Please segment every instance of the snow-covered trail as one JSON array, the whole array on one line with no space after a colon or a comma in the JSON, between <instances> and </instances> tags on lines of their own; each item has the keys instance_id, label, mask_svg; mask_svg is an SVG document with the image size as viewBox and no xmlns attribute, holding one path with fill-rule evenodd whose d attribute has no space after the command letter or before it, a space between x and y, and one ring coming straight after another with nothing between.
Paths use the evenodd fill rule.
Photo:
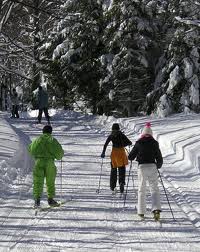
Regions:
<instances>
[{"instance_id":1,"label":"snow-covered trail","mask_svg":"<svg viewBox=\"0 0 200 252\"><path fill-rule=\"evenodd\" d=\"M99 156L106 136L105 127L97 126L93 121L81 116L74 117L73 115L69 115L62 120L58 119L52 123L53 129L53 134L61 143L65 150L65 154L62 165L62 195L63 199L73 196L73 200L68 202L59 209L52 209L46 212L39 213L36 219L34 215L32 196L32 176L30 172L25 181L17 181L23 184L13 186L13 192L7 200L2 201L0 217L0 251L84 251L168 251L187 251L195 252L200 251L200 235L199 231L193 224L180 206L181 195L170 181L165 181L168 185L168 194L175 217L177 221L173 221L162 187L161 192L163 211L162 216L163 220L163 224L162 228L157 227L151 219L145 223L138 220L135 207L137 200L136 192L137 180L136 164L133 162L133 181L130 177L126 205L123 209L123 200L119 196L113 197L110 192L109 187L109 174L110 170L109 157L104 160L100 194L95 193L98 186L101 163ZM25 120L12 121L13 127L21 138L28 136L32 139L38 135L41 131L41 127L33 125L31 120ZM56 182L58 199L61 194L61 161L57 162L58 172L57 180ZM172 165L171 156L166 152L165 156L169 155L166 171ZM46 204L45 193L42 204ZM129 169L129 165L127 168L127 176ZM14 193L15 188L19 191ZM106 153L109 155L109 148Z\"/></svg>"}]
</instances>

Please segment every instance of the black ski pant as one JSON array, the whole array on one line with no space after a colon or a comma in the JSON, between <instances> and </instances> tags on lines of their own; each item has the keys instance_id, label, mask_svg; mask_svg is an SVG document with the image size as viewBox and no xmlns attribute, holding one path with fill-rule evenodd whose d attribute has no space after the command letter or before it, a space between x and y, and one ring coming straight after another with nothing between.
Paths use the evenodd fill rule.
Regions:
<instances>
[{"instance_id":1,"label":"black ski pant","mask_svg":"<svg viewBox=\"0 0 200 252\"><path fill-rule=\"evenodd\" d=\"M116 186L117 182L117 172L119 176L118 179L119 177L119 185L125 185L125 175L126 171L124 165L123 167L113 168L111 163L110 183L110 186L111 190L114 190Z\"/></svg>"},{"instance_id":2,"label":"black ski pant","mask_svg":"<svg viewBox=\"0 0 200 252\"><path fill-rule=\"evenodd\" d=\"M18 114L19 106L17 105L12 105L12 116L14 119L16 115L16 118L19 118L19 112Z\"/></svg>"},{"instance_id":3,"label":"black ski pant","mask_svg":"<svg viewBox=\"0 0 200 252\"><path fill-rule=\"evenodd\" d=\"M50 118L48 113L48 109L45 107L46 108L41 108L39 109L38 120L39 124L41 122L42 116L43 111L44 111L45 117L49 124L49 120Z\"/></svg>"}]
</instances>

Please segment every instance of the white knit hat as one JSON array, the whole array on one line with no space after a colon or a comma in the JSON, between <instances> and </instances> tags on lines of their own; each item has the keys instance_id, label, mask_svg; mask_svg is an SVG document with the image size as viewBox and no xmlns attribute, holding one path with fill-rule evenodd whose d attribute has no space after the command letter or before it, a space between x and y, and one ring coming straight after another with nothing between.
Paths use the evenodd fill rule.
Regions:
<instances>
[{"instance_id":1,"label":"white knit hat","mask_svg":"<svg viewBox=\"0 0 200 252\"><path fill-rule=\"evenodd\" d=\"M151 123L149 122L148 121L145 125L144 129L143 127L142 135L146 135L147 134L152 136L153 134L151 127Z\"/></svg>"}]
</instances>

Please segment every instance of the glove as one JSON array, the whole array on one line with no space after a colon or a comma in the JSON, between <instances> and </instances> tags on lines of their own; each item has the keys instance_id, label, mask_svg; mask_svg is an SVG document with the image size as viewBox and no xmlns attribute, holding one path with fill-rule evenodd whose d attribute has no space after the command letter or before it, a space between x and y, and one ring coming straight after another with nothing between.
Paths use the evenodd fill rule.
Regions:
<instances>
[{"instance_id":1,"label":"glove","mask_svg":"<svg viewBox=\"0 0 200 252\"><path fill-rule=\"evenodd\" d=\"M157 169L161 169L161 165L157 163L156 162Z\"/></svg>"},{"instance_id":2,"label":"glove","mask_svg":"<svg viewBox=\"0 0 200 252\"><path fill-rule=\"evenodd\" d=\"M105 153L103 152L102 151L101 158L105 158Z\"/></svg>"}]
</instances>

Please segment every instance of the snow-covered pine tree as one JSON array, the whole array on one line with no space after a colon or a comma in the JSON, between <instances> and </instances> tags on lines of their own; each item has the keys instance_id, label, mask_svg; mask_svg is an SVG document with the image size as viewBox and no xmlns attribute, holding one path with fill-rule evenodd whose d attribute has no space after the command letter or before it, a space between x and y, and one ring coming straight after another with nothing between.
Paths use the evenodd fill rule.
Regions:
<instances>
[{"instance_id":1,"label":"snow-covered pine tree","mask_svg":"<svg viewBox=\"0 0 200 252\"><path fill-rule=\"evenodd\" d=\"M199 112L199 98L200 70L199 66L200 62L200 50L199 46L200 42L200 28L199 30L200 22L200 11L199 13L200 5L194 1L181 1L177 0L175 1L169 1L166 12L169 16L168 21L168 28L166 32L167 35L165 39L166 43L166 48L157 65L157 70L155 82L154 81L155 88L147 97L147 113L155 113L160 116L166 116L171 113L192 111Z\"/></svg>"},{"instance_id":2,"label":"snow-covered pine tree","mask_svg":"<svg viewBox=\"0 0 200 252\"><path fill-rule=\"evenodd\" d=\"M32 55L33 53L32 70L32 88L31 86L32 91L36 89L41 83L43 78L43 74L42 69L43 67L42 62L43 64L41 53L41 48L47 39L48 35L49 35L48 32L50 28L56 20L60 20L59 11L60 6L63 2L62 0L54 1L33 0L29 0L29 4L27 6L29 7L30 23L30 35L32 39L33 48Z\"/></svg>"},{"instance_id":3,"label":"snow-covered pine tree","mask_svg":"<svg viewBox=\"0 0 200 252\"><path fill-rule=\"evenodd\" d=\"M1 44L0 53L0 74L5 85L9 86L23 84L27 93L38 86L40 82L40 76L46 74L50 81L48 90L59 99L65 107L77 100L83 99L85 106L90 108L93 113L104 113L108 115L115 111L118 115L127 116L133 115L143 111L149 114L154 113L163 116L176 112L191 111L199 112L199 11L200 5L198 1L174 0L126 0L122 1L116 0L111 1L107 0L62 0L52 1L32 0L22 1L16 0L14 4L10 1L0 1L1 25L0 40ZM30 75L35 83L30 87ZM31 70L34 65L36 70Z\"/></svg>"},{"instance_id":4,"label":"snow-covered pine tree","mask_svg":"<svg viewBox=\"0 0 200 252\"><path fill-rule=\"evenodd\" d=\"M55 23L55 27L50 36L48 41L48 45L46 49L46 58L49 62L47 72L58 97L61 95L62 100L65 107L72 102L69 96L73 96L74 100L82 98L87 106L91 109L93 113L96 113L99 96L99 86L98 82L100 78L101 70L99 57L103 48L101 41L103 26L101 3L95 0L76 0L74 1L67 1L61 6L63 19L60 21Z\"/></svg>"},{"instance_id":5,"label":"snow-covered pine tree","mask_svg":"<svg viewBox=\"0 0 200 252\"><path fill-rule=\"evenodd\" d=\"M152 58L157 57L155 54L156 45L153 39L156 27L155 16L151 8L146 6L148 1L134 1L130 0L118 1L116 0L109 3L111 4L105 7L105 17L107 22L107 26L104 33L104 38L107 50L107 54L104 55L102 63L107 65L107 76L102 81L102 89L107 90L107 96L111 97L112 106L118 115L128 116L136 115L141 109L146 98L146 94L153 89L151 85L154 77L154 67Z\"/></svg>"}]
</instances>

